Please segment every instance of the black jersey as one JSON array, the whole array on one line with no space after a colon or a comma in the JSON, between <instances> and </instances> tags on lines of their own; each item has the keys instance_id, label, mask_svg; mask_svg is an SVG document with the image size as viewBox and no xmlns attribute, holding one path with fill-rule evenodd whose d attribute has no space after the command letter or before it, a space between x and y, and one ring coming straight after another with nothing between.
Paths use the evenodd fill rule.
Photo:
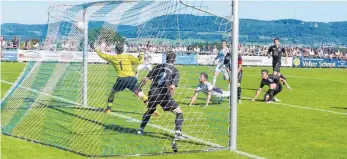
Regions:
<instances>
[{"instance_id":1,"label":"black jersey","mask_svg":"<svg viewBox=\"0 0 347 159\"><path fill-rule=\"evenodd\" d=\"M178 87L179 77L179 73L178 71L173 64L160 64L156 66L148 73L147 78L148 78L152 80L152 82L151 88L159 88L166 87L172 85L176 85L174 86Z\"/></svg>"},{"instance_id":2,"label":"black jersey","mask_svg":"<svg viewBox=\"0 0 347 159\"><path fill-rule=\"evenodd\" d=\"M224 60L224 65L230 70L231 70L230 67L231 57L230 53L227 53L227 54ZM242 56L240 55L238 55L238 68L241 67L239 65L242 65ZM241 70L242 72L242 69Z\"/></svg>"},{"instance_id":3,"label":"black jersey","mask_svg":"<svg viewBox=\"0 0 347 159\"><path fill-rule=\"evenodd\" d=\"M274 61L281 61L282 56L285 55L285 49L281 46L276 47L276 45L274 45L270 47L268 51L268 55L269 54L271 53Z\"/></svg>"},{"instance_id":4,"label":"black jersey","mask_svg":"<svg viewBox=\"0 0 347 159\"><path fill-rule=\"evenodd\" d=\"M260 88L262 88L266 85L270 86L270 84L277 83L277 85L280 81L280 78L277 76L273 75L269 75L267 79L262 79L261 83L260 84Z\"/></svg>"}]
</instances>

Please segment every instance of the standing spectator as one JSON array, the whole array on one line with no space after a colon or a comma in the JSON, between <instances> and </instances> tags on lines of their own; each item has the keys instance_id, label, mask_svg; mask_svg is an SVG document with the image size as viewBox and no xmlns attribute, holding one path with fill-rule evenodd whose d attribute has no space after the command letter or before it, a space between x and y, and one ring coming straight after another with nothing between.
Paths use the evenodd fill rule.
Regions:
<instances>
[{"instance_id":1,"label":"standing spectator","mask_svg":"<svg viewBox=\"0 0 347 159\"><path fill-rule=\"evenodd\" d=\"M1 52L2 48L6 48L6 44L5 40L1 35L0 40L0 50Z\"/></svg>"},{"instance_id":2,"label":"standing spectator","mask_svg":"<svg viewBox=\"0 0 347 159\"><path fill-rule=\"evenodd\" d=\"M33 41L33 45L32 48L33 50L37 50L39 48L39 44L38 41Z\"/></svg>"},{"instance_id":3,"label":"standing spectator","mask_svg":"<svg viewBox=\"0 0 347 159\"><path fill-rule=\"evenodd\" d=\"M27 41L25 41L24 46L24 50L30 50L30 43L27 39Z\"/></svg>"},{"instance_id":4,"label":"standing spectator","mask_svg":"<svg viewBox=\"0 0 347 159\"><path fill-rule=\"evenodd\" d=\"M15 35L14 38L12 41L13 46L11 47L15 48L18 48L19 41L17 37Z\"/></svg>"},{"instance_id":5,"label":"standing spectator","mask_svg":"<svg viewBox=\"0 0 347 159\"><path fill-rule=\"evenodd\" d=\"M218 52L217 46L215 44L212 51L214 53L212 54L217 54Z\"/></svg>"}]
</instances>

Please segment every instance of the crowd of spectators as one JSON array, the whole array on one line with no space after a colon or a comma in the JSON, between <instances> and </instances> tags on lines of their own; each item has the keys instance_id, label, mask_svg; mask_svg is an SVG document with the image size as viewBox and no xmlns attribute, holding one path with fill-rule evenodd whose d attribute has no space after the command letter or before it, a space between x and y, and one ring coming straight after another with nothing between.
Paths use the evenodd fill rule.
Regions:
<instances>
[{"instance_id":1,"label":"crowd of spectators","mask_svg":"<svg viewBox=\"0 0 347 159\"><path fill-rule=\"evenodd\" d=\"M15 36L12 38L14 39L8 40L1 36L0 39L0 43L1 49L18 49L19 47L19 39Z\"/></svg>"},{"instance_id":2,"label":"crowd of spectators","mask_svg":"<svg viewBox=\"0 0 347 159\"><path fill-rule=\"evenodd\" d=\"M199 54L208 55L210 54L214 55L218 54L219 49L217 45L213 44L199 45L177 45L175 46L159 44L161 45L152 44L149 40L148 42L143 44L139 44L131 43L125 44L125 50L130 53L136 53L144 49L152 53L161 53L166 51L171 50L177 53L182 53ZM0 41L1 49L17 49L19 48L23 50L36 50L47 49L53 51L81 51L81 46L77 45L75 41L71 40L66 40L59 43L54 43L53 40L47 40L40 45L39 40L31 40L25 41L20 43L18 37L14 36L13 39L9 40L4 39L4 37L0 37ZM296 46L284 45L285 50L289 57L298 57L321 58L337 58L347 60L347 48L341 49L330 47L312 47L302 46L300 47ZM239 44L239 53L244 56L266 56L270 45L249 45ZM108 44L104 41L100 41L97 45L99 45L102 51L109 52L113 52L116 44Z\"/></svg>"}]
</instances>

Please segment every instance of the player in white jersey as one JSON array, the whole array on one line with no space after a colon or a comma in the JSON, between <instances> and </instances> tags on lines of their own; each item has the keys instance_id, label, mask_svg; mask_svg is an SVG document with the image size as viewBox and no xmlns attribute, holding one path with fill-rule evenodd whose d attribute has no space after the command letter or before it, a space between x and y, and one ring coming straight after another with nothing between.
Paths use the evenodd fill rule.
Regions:
<instances>
[{"instance_id":1,"label":"player in white jersey","mask_svg":"<svg viewBox=\"0 0 347 159\"><path fill-rule=\"evenodd\" d=\"M138 65L135 77L138 78L138 75L141 70L144 70L151 71L152 69L150 61L152 60L152 58L149 51L147 50L141 50L145 52L144 57L144 63L139 65Z\"/></svg>"},{"instance_id":2,"label":"player in white jersey","mask_svg":"<svg viewBox=\"0 0 347 159\"><path fill-rule=\"evenodd\" d=\"M229 49L227 48L227 44L225 40L222 40L222 49L219 51L217 56L214 61L217 64L213 78L212 84L214 85L212 86L215 86L217 78L217 76L218 76L221 71L223 74L224 79L227 80L228 78L228 74L226 70L226 68L224 64L224 59L227 53L229 53Z\"/></svg>"},{"instance_id":3,"label":"player in white jersey","mask_svg":"<svg viewBox=\"0 0 347 159\"><path fill-rule=\"evenodd\" d=\"M189 106L193 105L200 91L207 95L206 102L205 106L208 106L209 102L211 101L215 103L219 103L224 100L222 99L225 98L229 98L230 96L230 91L224 91L218 88L214 87L211 83L207 82L208 78L208 75L204 72L203 71L200 75L199 81L200 83L195 90L195 94L194 95L191 99Z\"/></svg>"}]
</instances>

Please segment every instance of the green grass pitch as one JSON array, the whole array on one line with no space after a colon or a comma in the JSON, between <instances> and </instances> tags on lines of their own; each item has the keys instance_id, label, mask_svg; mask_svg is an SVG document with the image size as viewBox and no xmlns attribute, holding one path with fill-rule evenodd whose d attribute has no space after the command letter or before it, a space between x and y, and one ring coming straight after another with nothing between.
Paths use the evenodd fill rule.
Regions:
<instances>
[{"instance_id":1,"label":"green grass pitch","mask_svg":"<svg viewBox=\"0 0 347 159\"><path fill-rule=\"evenodd\" d=\"M254 102L244 99L238 107L238 149L249 153L268 158L347 158L347 106L346 102L347 86L347 69L306 69L284 68L282 70L293 90L289 91L285 89L277 97L283 101L276 104L266 104L260 101ZM164 150L160 145L169 145L171 136L160 132L148 126L145 130L150 134L143 136L138 136L134 134L139 124L109 115L101 115L97 112L63 107L69 103L53 101L46 106L47 108L37 111L45 116L35 120L42 121L32 125L25 123L13 130L13 133L29 135L25 137L35 140L44 141L60 146L80 150L83 154L92 151L102 154L115 154L124 155L132 153L131 147L137 147L141 153L157 153ZM203 108L198 106L204 104L203 94L201 95L195 107L188 107L189 98L193 93L193 89L197 84L199 72L206 71L212 80L213 67L201 66L178 66L181 73L181 84L177 91L177 98L187 118L196 118L195 112L204 112L201 121L186 121L183 129L196 137L207 139L206 134L192 133L199 128L199 122L213 127L209 128L208 136L212 142L227 146L228 116L228 102ZM79 155L58 149L33 143L15 138L2 135L2 158L86 158ZM89 105L104 108L108 90L99 88L97 83L104 79L110 88L115 80L112 67L108 67L106 72L100 71L99 75L90 76ZM113 107L116 112L136 119L140 119L145 110L141 102L134 97L130 92L126 91L116 95L115 102L122 98L122 103ZM244 68L244 75L242 83L243 98L253 97L260 83L260 73L261 67L256 68ZM10 82L14 82L24 67L25 63L1 63L1 79ZM179 154L179 158L208 158L212 157L229 158L244 158L232 152L224 151L204 153ZM160 111L162 115L158 119L152 118L151 123L163 126L163 121L167 121L166 128L173 129L174 115ZM180 149L192 150L204 148L207 146L188 142L182 143ZM65 95L67 99L76 96L76 92L68 92L55 92L57 96ZM2 97L11 86L5 83L1 83L1 93ZM220 75L216 85L221 88L226 89L226 84ZM176 158L176 155L161 155L148 158ZM77 129L70 126L77 122L85 126ZM101 66L96 65L91 67L91 71L96 71ZM74 86L76 83L65 83L61 86ZM28 118L37 116L34 110ZM72 139L80 142L62 141ZM26 127L31 127L30 132L26 132ZM95 142L86 144L82 140ZM65 76L73 79L74 74ZM85 119L92 119L93 123ZM49 70L50 66L44 68ZM97 131L103 130L101 134ZM30 135L40 133L41 135ZM34 119L25 119L29 121Z\"/></svg>"}]
</instances>

